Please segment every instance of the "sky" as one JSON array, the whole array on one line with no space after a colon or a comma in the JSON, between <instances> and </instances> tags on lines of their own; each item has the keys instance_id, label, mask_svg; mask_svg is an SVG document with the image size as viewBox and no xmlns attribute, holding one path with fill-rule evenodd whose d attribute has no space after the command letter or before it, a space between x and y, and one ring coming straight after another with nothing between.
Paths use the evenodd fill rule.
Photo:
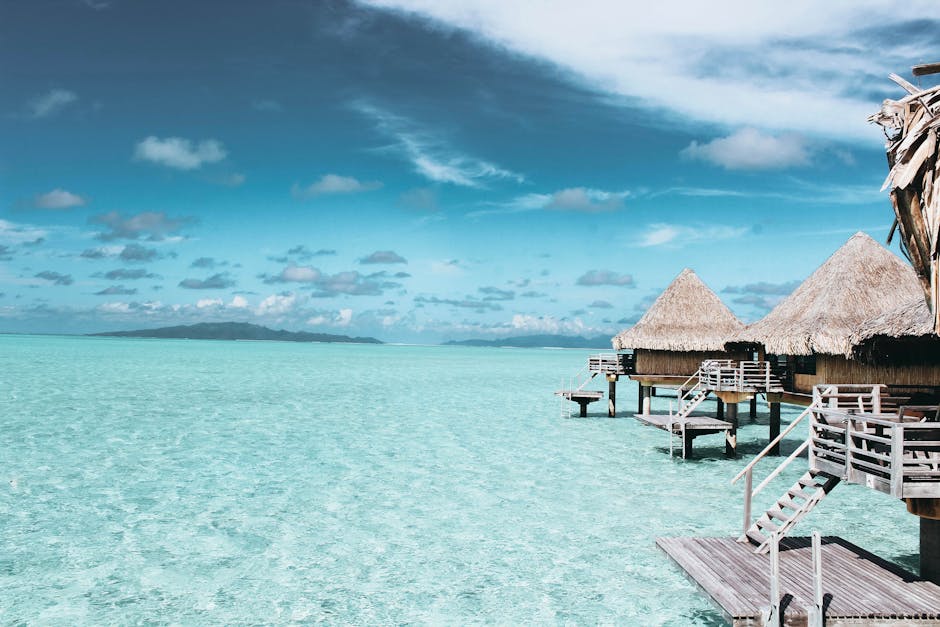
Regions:
<instances>
[{"instance_id":1,"label":"sky","mask_svg":"<svg viewBox=\"0 0 940 627\"><path fill-rule=\"evenodd\" d=\"M885 243L893 216L887 193L879 191L887 173L882 130L865 119L903 91L887 78L892 71L925 88L939 79L911 77L911 65L940 61L940 11L935 2L772 3L664 1L635 7L623 2L378 0L344 1L0 0L0 332L82 333L232 320L294 330L372 336L389 342L425 342L538 334L611 335L632 324L681 270L690 266L744 322L762 317L859 229Z\"/></svg>"}]
</instances>

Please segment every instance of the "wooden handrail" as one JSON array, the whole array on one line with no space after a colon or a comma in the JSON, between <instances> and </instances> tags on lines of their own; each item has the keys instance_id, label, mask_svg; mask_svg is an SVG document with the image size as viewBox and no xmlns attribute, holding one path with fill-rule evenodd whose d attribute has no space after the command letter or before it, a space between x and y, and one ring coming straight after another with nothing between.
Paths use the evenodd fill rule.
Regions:
<instances>
[{"instance_id":1,"label":"wooden handrail","mask_svg":"<svg viewBox=\"0 0 940 627\"><path fill-rule=\"evenodd\" d=\"M814 410L819 408L815 404L811 404L783 431L776 437L730 481L732 485L736 483L743 476L754 468L759 461L769 454L769 452L807 416Z\"/></svg>"}]
</instances>

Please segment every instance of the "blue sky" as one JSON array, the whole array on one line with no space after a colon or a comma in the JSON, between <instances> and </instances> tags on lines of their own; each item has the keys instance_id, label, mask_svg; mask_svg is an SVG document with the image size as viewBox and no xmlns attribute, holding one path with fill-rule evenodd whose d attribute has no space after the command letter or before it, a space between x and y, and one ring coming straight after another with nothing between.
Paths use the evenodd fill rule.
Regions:
<instances>
[{"instance_id":1,"label":"blue sky","mask_svg":"<svg viewBox=\"0 0 940 627\"><path fill-rule=\"evenodd\" d=\"M748 3L660 2L639 12L620 2L571 3L398 0L367 2L225 2L62 0L0 3L0 332L88 332L223 320L249 321L280 328L375 336L388 341L423 342L536 333L611 334L632 323L681 269L691 266L745 321L759 318L858 229L884 242L893 214L880 185L887 173L880 129L865 122L885 98L902 96L887 74L907 76L913 64L940 60L940 12L928 2L790 3L769 7Z\"/></svg>"}]
</instances>

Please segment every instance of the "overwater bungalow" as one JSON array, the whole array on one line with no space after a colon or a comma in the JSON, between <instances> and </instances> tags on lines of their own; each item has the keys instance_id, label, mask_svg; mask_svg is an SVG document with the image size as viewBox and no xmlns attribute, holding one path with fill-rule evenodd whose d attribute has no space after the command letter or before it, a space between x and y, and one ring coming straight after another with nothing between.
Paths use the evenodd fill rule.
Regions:
<instances>
[{"instance_id":1,"label":"overwater bungalow","mask_svg":"<svg viewBox=\"0 0 940 627\"><path fill-rule=\"evenodd\" d=\"M876 382L899 388L914 388L940 381L940 369L906 359L894 360L890 357L877 362L858 358L854 350L861 338L856 335L873 321L894 322L896 331L902 331L911 320L903 320L913 309L898 310L898 304L924 300L923 292L912 268L866 234L859 232L854 235L793 292L762 319L740 332L726 345L730 348L752 349L776 364L785 365L784 400L805 405L811 403L813 386L820 384Z\"/></svg>"},{"instance_id":2,"label":"overwater bungalow","mask_svg":"<svg viewBox=\"0 0 940 627\"><path fill-rule=\"evenodd\" d=\"M707 592L734 625L940 625L940 404L916 405L908 401L884 404L886 384L903 385L936 384L940 325L940 262L936 254L940 240L940 194L936 194L940 146L940 86L922 90L895 74L890 77L908 93L898 101L888 100L871 120L885 127L890 173L888 179L897 228L912 269L862 234L855 235L772 313L736 338L758 344L764 352L784 355L796 368L792 386L803 393L812 385L810 404L780 437L804 423L809 427L804 441L754 488L755 465L771 451L773 441L732 480L744 479L743 526L739 538L660 538L656 543ZM920 572L918 576L838 537L787 538L797 524L841 483L851 483L905 501L908 511L919 516ZM808 470L756 519L751 516L752 499L805 452ZM913 75L940 73L940 63L913 67Z\"/></svg>"},{"instance_id":3,"label":"overwater bungalow","mask_svg":"<svg viewBox=\"0 0 940 627\"><path fill-rule=\"evenodd\" d=\"M660 295L635 325L623 331L611 340L616 350L632 350L634 354L634 368L630 378L638 383L638 414L650 414L650 392L656 387L679 387L695 375L704 360L718 360L745 359L750 355L745 350L726 350L725 342L744 329L744 325L719 298L691 269L685 268Z\"/></svg>"}]
</instances>

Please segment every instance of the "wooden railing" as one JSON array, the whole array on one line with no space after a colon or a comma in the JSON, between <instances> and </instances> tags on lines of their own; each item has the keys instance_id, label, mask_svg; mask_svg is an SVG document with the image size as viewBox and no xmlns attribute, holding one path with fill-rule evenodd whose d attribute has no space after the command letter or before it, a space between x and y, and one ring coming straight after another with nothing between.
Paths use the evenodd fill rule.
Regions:
<instances>
[{"instance_id":1,"label":"wooden railing","mask_svg":"<svg viewBox=\"0 0 940 627\"><path fill-rule=\"evenodd\" d=\"M887 493L897 498L940 498L940 424L937 407L903 406L895 413L882 413L880 406L882 385L851 386L830 386L824 393L818 385L814 392L814 403L811 407L809 462L810 468Z\"/></svg>"},{"instance_id":2,"label":"wooden railing","mask_svg":"<svg viewBox=\"0 0 940 627\"><path fill-rule=\"evenodd\" d=\"M806 440L799 446L765 478L757 487L753 489L753 474L755 466L775 448L791 432L807 417L811 415L815 404L811 404L784 430L775 438L730 481L732 485L743 477L745 478L744 493L744 522L742 538L746 538L745 534L752 524L752 500L758 494L809 447L810 441Z\"/></svg>"},{"instance_id":3,"label":"wooden railing","mask_svg":"<svg viewBox=\"0 0 940 627\"><path fill-rule=\"evenodd\" d=\"M702 362L700 378L704 387L710 390L723 391L766 391L779 385L778 379L772 374L770 361L762 361L706 360Z\"/></svg>"},{"instance_id":4,"label":"wooden railing","mask_svg":"<svg viewBox=\"0 0 940 627\"><path fill-rule=\"evenodd\" d=\"M607 374L625 375L635 373L636 357L634 353L603 353L589 356L588 361L588 365L589 371Z\"/></svg>"}]
</instances>

